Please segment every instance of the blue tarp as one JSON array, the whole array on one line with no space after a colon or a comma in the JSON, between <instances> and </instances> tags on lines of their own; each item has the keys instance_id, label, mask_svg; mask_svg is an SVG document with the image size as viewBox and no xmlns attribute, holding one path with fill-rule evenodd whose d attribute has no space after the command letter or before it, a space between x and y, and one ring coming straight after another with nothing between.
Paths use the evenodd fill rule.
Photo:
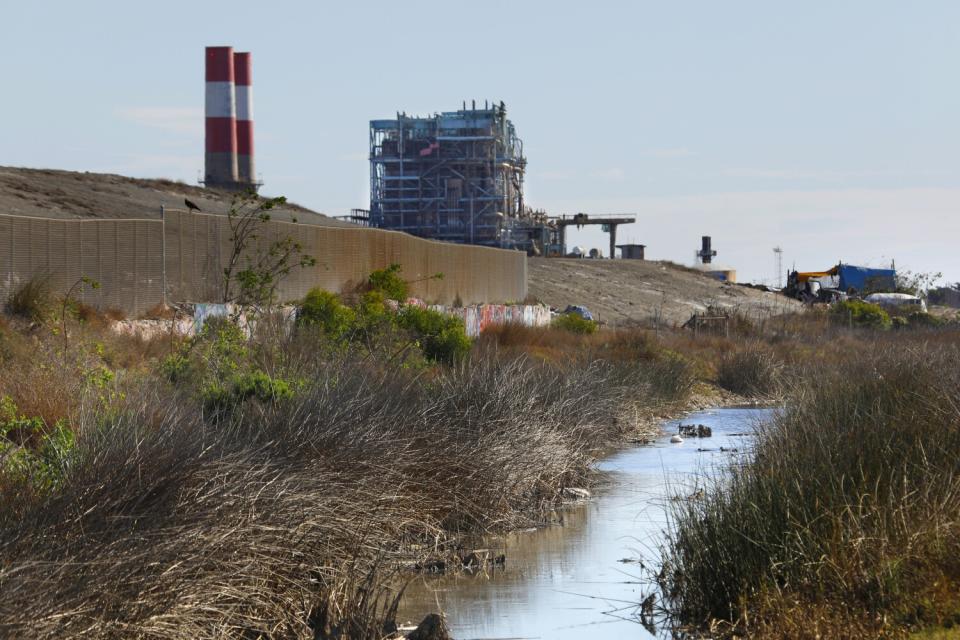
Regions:
<instances>
[{"instance_id":1,"label":"blue tarp","mask_svg":"<svg viewBox=\"0 0 960 640\"><path fill-rule=\"evenodd\" d=\"M848 291L852 288L861 293L865 292L892 291L896 288L895 277L896 273L894 269L880 269L841 264L838 269L839 281L839 288L843 291Z\"/></svg>"}]
</instances>

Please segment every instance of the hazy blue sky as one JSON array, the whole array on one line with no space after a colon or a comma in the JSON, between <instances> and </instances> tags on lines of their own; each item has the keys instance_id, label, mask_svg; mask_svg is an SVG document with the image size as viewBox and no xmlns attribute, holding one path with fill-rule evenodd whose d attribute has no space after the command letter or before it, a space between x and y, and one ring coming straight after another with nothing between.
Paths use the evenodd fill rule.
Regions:
<instances>
[{"instance_id":1,"label":"hazy blue sky","mask_svg":"<svg viewBox=\"0 0 960 640\"><path fill-rule=\"evenodd\" d=\"M952 281L960 276L960 90L960 1L893 1L511 2L176 2L2 2L0 49L0 164L111 172L196 181L203 164L203 46L227 44L253 52L257 162L267 190L334 216L368 204L368 121L403 110L414 115L454 109L465 99L502 99L524 142L528 163L527 202L555 213L636 212L639 222L621 229L621 238L646 243L649 257L691 262L701 234L712 234L721 262L738 268L742 279L771 280L774 276L773 246L782 245L785 265L818 270L842 260L878 265L896 259L898 267L942 272ZM606 237L596 229L570 238L586 246L606 247Z\"/></svg>"}]
</instances>

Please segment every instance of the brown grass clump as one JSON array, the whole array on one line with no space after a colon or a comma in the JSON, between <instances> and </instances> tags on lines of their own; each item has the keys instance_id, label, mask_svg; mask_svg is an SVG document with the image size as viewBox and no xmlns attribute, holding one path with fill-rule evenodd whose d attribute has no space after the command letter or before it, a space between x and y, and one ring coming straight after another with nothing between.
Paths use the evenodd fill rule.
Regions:
<instances>
[{"instance_id":1,"label":"brown grass clump","mask_svg":"<svg viewBox=\"0 0 960 640\"><path fill-rule=\"evenodd\" d=\"M753 341L722 356L717 366L716 380L719 385L725 389L747 397L767 397L779 395L785 380L785 365L772 350L761 343Z\"/></svg>"},{"instance_id":2,"label":"brown grass clump","mask_svg":"<svg viewBox=\"0 0 960 640\"><path fill-rule=\"evenodd\" d=\"M19 316L31 321L37 322L42 321L51 310L52 301L48 276L35 276L19 285L10 295L6 302L6 311L11 314Z\"/></svg>"},{"instance_id":3,"label":"brown grass clump","mask_svg":"<svg viewBox=\"0 0 960 640\"><path fill-rule=\"evenodd\" d=\"M23 637L165 638L241 636L381 638L390 625L396 596L394 571L423 557L450 554L460 536L534 525L558 504L564 487L588 485L590 464L604 447L618 441L632 426L627 415L629 402L662 401L662 391L651 382L657 362L580 356L574 361L544 362L488 344L459 366L419 369L397 359L386 363L326 342L306 329L287 334L265 322L255 341L242 346L214 334L185 353L199 366L228 353L276 380L289 380L296 393L277 400L244 400L212 413L202 401L203 381L170 384L153 375L120 375L106 386L91 385L75 374L78 355L58 354L56 335L36 358L50 366L28 368L28 385L0 376L0 393L11 393L23 413L70 421L77 444L50 472L57 484L42 491L22 477L1 473L0 564L0 635ZM111 362L111 352L127 350L114 339L98 350L98 328L83 326L70 345L83 353L85 370ZM38 404L56 398L60 408Z\"/></svg>"}]
</instances>

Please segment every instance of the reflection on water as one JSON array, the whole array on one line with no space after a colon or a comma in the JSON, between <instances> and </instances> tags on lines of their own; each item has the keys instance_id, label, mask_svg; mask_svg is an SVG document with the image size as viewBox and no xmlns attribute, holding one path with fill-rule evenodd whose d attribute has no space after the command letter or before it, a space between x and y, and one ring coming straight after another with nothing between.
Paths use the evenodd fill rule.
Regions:
<instances>
[{"instance_id":1,"label":"reflection on water","mask_svg":"<svg viewBox=\"0 0 960 640\"><path fill-rule=\"evenodd\" d=\"M671 494L682 493L697 473L731 461L737 454L719 450L736 448L742 453L749 439L737 435L751 430L757 421L769 418L770 409L723 408L692 414L684 418L683 423L702 423L713 428L713 437L704 439L687 438L683 444L669 444L669 434L651 445L626 450L609 457L599 465L608 480L591 501L562 512L562 525L509 536L495 544L504 548L507 558L506 568L483 575L419 577L408 586L397 620L416 623L429 612L443 611L456 639L583 638L654 638L638 622L638 604L650 591L641 563L655 565L656 551L665 522L665 499ZM668 433L676 433L677 420L664 426Z\"/></svg>"}]
</instances>

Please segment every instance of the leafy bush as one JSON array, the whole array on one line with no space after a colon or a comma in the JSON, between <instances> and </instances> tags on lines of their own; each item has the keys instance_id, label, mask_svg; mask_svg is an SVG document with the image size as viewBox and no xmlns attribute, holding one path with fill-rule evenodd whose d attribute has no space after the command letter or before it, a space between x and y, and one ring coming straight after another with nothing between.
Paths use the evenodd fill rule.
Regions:
<instances>
[{"instance_id":1,"label":"leafy bush","mask_svg":"<svg viewBox=\"0 0 960 640\"><path fill-rule=\"evenodd\" d=\"M410 331L419 344L425 356L434 361L452 363L462 360L469 352L472 340L466 335L464 322L457 317L449 316L433 310L410 305L403 307L396 319L400 327Z\"/></svg>"},{"instance_id":2,"label":"leafy bush","mask_svg":"<svg viewBox=\"0 0 960 640\"><path fill-rule=\"evenodd\" d=\"M859 300L844 300L831 305L831 314L837 322L851 322L854 326L878 329L888 329L893 325L889 314L878 305L869 303Z\"/></svg>"},{"instance_id":3,"label":"leafy bush","mask_svg":"<svg viewBox=\"0 0 960 640\"><path fill-rule=\"evenodd\" d=\"M363 294L355 309L357 326L356 327L356 337L363 339L369 339L386 331L396 323L395 313L387 306L385 294L377 290L372 290Z\"/></svg>"},{"instance_id":4,"label":"leafy bush","mask_svg":"<svg viewBox=\"0 0 960 640\"><path fill-rule=\"evenodd\" d=\"M939 327L947 323L944 319L929 313L920 311L913 311L904 317L910 327Z\"/></svg>"},{"instance_id":5,"label":"leafy bush","mask_svg":"<svg viewBox=\"0 0 960 640\"><path fill-rule=\"evenodd\" d=\"M344 305L336 294L316 288L309 291L299 306L297 313L297 323L302 326L317 326L327 335L338 340L347 337L355 328L357 317L353 309Z\"/></svg>"},{"instance_id":6,"label":"leafy bush","mask_svg":"<svg viewBox=\"0 0 960 640\"><path fill-rule=\"evenodd\" d=\"M49 429L41 417L23 415L9 396L1 396L0 401L0 471L8 476L30 484L35 490L48 491L60 483L65 461L73 448L74 434L63 421L59 421Z\"/></svg>"},{"instance_id":7,"label":"leafy bush","mask_svg":"<svg viewBox=\"0 0 960 640\"><path fill-rule=\"evenodd\" d=\"M409 294L409 287L406 281L404 281L400 274L401 270L401 265L394 263L384 269L376 270L370 274L368 281L371 290L381 292L386 298L400 302L405 302Z\"/></svg>"},{"instance_id":8,"label":"leafy bush","mask_svg":"<svg viewBox=\"0 0 960 640\"><path fill-rule=\"evenodd\" d=\"M598 324L594 321L586 319L575 313L565 313L553 319L552 324L554 328L560 329L580 334L591 334L596 332L598 328Z\"/></svg>"},{"instance_id":9,"label":"leafy bush","mask_svg":"<svg viewBox=\"0 0 960 640\"><path fill-rule=\"evenodd\" d=\"M289 382L279 378L275 378L260 370L253 371L240 373L225 381L213 380L203 387L201 394L205 406L209 409L229 409L251 398L264 402L277 402L294 397L294 392Z\"/></svg>"}]
</instances>

